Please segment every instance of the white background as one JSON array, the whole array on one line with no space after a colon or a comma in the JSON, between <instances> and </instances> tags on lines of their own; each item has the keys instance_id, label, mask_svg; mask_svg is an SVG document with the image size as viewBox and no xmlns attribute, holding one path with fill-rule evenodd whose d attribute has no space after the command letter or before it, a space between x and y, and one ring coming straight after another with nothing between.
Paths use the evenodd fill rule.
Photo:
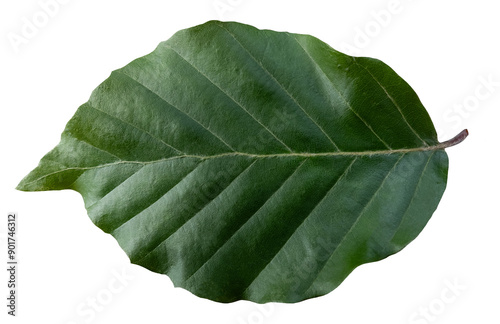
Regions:
<instances>
[{"instance_id":1,"label":"white background","mask_svg":"<svg viewBox=\"0 0 500 324\"><path fill-rule=\"evenodd\" d=\"M460 1L401 0L319 1L206 0L202 1L135 1L59 0L49 16L45 14L39 1L2 1L0 5L0 121L1 156L0 181L0 258L3 270L6 260L6 214L12 211L18 212L19 268L18 317L6 316L7 272L0 274L0 323L7 323L239 323L419 323L500 323L500 253L499 171L498 166L500 87L499 4L490 0ZM412 85L429 111L443 141L467 127L472 135L459 146L448 149L450 164L448 187L436 212L420 236L403 251L380 262L361 266L352 273L339 288L326 296L291 305L273 304L262 306L245 301L225 305L198 298L183 289L175 289L167 276L155 274L131 264L114 239L93 225L86 214L81 197L74 191L27 193L15 191L15 186L59 140L60 133L79 105L86 102L92 90L114 70L152 51L160 41L166 40L177 30L197 25L211 19L240 21L262 28L315 35L335 48L354 55L376 57L387 63ZM25 26L34 20L39 26L33 31ZM126 277L118 281L116 273Z\"/></svg>"}]
</instances>

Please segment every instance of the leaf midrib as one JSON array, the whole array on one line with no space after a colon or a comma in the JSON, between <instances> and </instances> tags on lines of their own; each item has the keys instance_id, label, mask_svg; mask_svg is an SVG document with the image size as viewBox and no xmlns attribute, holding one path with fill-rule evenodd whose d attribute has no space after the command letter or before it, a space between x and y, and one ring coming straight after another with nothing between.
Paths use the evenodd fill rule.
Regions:
<instances>
[{"instance_id":1,"label":"leaf midrib","mask_svg":"<svg viewBox=\"0 0 500 324\"><path fill-rule=\"evenodd\" d=\"M450 146L446 141L433 146L386 150L370 151L348 152L344 151L340 152L331 152L309 153L305 152L301 153L290 153L268 154L256 154L240 152L230 152L213 155L193 155L185 154L157 160L149 161L128 161L122 160L110 163L86 167L71 167L62 169L42 176L25 184L28 185L50 176L63 172L73 170L88 170L101 168L124 164L138 164L145 165L163 162L185 158L191 158L198 159L201 161L226 157L244 157L257 159L274 158L287 158L300 157L304 158L323 157L348 156L369 156L380 155L403 154L414 152L434 151L444 149Z\"/></svg>"}]
</instances>

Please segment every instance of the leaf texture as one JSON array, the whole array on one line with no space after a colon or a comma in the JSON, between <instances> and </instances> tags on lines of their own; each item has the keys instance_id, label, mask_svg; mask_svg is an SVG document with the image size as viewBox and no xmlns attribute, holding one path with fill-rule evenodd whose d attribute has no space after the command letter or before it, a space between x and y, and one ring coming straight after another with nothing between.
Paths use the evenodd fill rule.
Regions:
<instances>
[{"instance_id":1,"label":"leaf texture","mask_svg":"<svg viewBox=\"0 0 500 324\"><path fill-rule=\"evenodd\" d=\"M258 302L296 302L328 293L337 287L357 265L382 259L401 250L419 234L436 208L446 186L448 163L445 143L439 143L432 122L414 91L388 66L375 59L350 57L335 50L312 36L262 30L238 23L213 21L180 31L149 54L112 73L77 111L64 130L61 141L19 185L18 189L28 191L72 189L82 194L90 219L105 232L113 235L133 263L169 276L175 284L199 296L221 302L231 302L242 299Z\"/></svg>"}]
</instances>

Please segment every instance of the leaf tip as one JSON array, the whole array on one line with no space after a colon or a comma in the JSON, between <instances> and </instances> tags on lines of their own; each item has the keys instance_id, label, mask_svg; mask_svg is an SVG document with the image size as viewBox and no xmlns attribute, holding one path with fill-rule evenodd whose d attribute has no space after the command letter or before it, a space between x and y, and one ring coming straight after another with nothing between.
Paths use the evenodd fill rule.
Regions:
<instances>
[{"instance_id":1,"label":"leaf tip","mask_svg":"<svg viewBox=\"0 0 500 324\"><path fill-rule=\"evenodd\" d=\"M25 179L24 179L19 182L19 183L15 188L16 190L25 192L30 191L28 187L27 188L26 183Z\"/></svg>"}]
</instances>

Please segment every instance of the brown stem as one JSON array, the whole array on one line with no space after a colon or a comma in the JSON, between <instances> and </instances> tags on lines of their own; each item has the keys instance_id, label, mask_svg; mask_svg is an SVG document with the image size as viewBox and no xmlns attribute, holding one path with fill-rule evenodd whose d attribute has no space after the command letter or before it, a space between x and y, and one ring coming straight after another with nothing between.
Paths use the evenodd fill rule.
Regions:
<instances>
[{"instance_id":1,"label":"brown stem","mask_svg":"<svg viewBox=\"0 0 500 324\"><path fill-rule=\"evenodd\" d=\"M466 139L469 134L468 130L466 129L465 129L457 135L451 139L447 141L440 143L439 147L440 146L443 148L448 148L456 145L459 144Z\"/></svg>"}]
</instances>

